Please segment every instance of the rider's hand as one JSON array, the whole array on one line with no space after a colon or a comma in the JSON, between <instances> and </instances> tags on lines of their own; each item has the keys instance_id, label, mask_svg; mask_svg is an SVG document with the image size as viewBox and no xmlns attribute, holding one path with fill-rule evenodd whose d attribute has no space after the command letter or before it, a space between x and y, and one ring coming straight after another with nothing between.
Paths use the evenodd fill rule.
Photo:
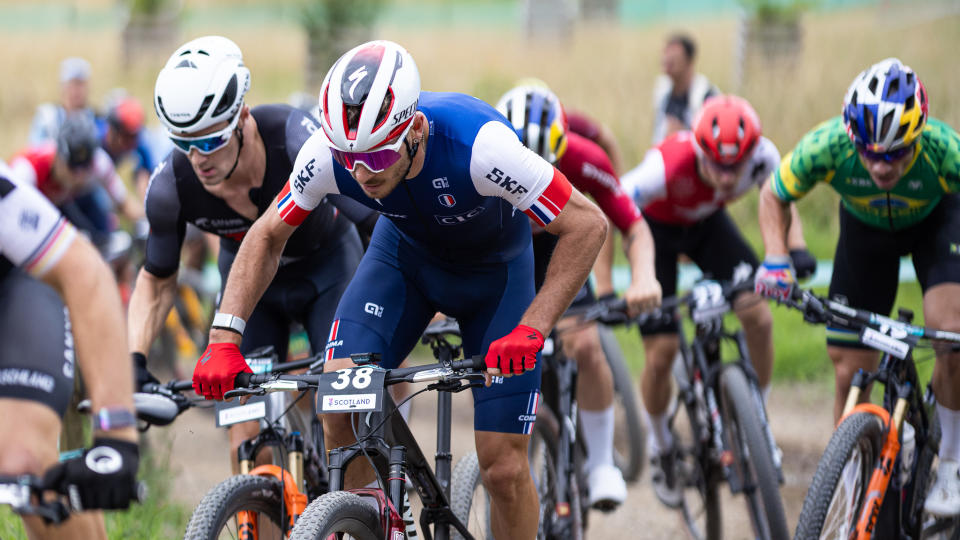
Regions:
<instances>
[{"instance_id":1,"label":"rider's hand","mask_svg":"<svg viewBox=\"0 0 960 540\"><path fill-rule=\"evenodd\" d=\"M811 276L815 273L817 265L817 260L805 247L803 248L790 250L790 256L795 272L796 278L799 280L805 279Z\"/></svg>"},{"instance_id":2,"label":"rider's hand","mask_svg":"<svg viewBox=\"0 0 960 540\"><path fill-rule=\"evenodd\" d=\"M534 368L536 360L536 354L543 348L544 338L541 332L534 328L524 325L518 325L511 333L491 343L486 354L485 361L489 375L501 375L522 374L523 372Z\"/></svg>"},{"instance_id":3,"label":"rider's hand","mask_svg":"<svg viewBox=\"0 0 960 540\"><path fill-rule=\"evenodd\" d=\"M755 278L755 292L765 297L784 301L788 299L795 281L790 257L786 255L773 255L767 257L757 270Z\"/></svg>"},{"instance_id":4,"label":"rider's hand","mask_svg":"<svg viewBox=\"0 0 960 540\"><path fill-rule=\"evenodd\" d=\"M83 452L81 456L61 462L48 470L43 479L45 487L68 495L72 506L78 510L95 509L127 509L131 502L139 500L138 485L136 478L139 461L139 453L137 444L130 441L103 437L99 437L94 440L93 446Z\"/></svg>"},{"instance_id":5,"label":"rider's hand","mask_svg":"<svg viewBox=\"0 0 960 540\"><path fill-rule=\"evenodd\" d=\"M224 393L234 388L234 380L237 374L242 372L253 373L246 361L235 343L210 343L196 364L193 375L193 388L198 395L202 395L207 399L222 400Z\"/></svg>"},{"instance_id":6,"label":"rider's hand","mask_svg":"<svg viewBox=\"0 0 960 540\"><path fill-rule=\"evenodd\" d=\"M157 378L150 373L146 365L147 359L145 355L139 352L135 352L130 354L134 365L135 385L134 387L136 391L142 391L144 385L149 383L160 384Z\"/></svg>"},{"instance_id":7,"label":"rider's hand","mask_svg":"<svg viewBox=\"0 0 960 540\"><path fill-rule=\"evenodd\" d=\"M662 291L659 282L655 279L648 279L646 280L632 282L624 294L628 309L631 316L635 316L640 313L647 312L659 307L662 299Z\"/></svg>"}]
</instances>

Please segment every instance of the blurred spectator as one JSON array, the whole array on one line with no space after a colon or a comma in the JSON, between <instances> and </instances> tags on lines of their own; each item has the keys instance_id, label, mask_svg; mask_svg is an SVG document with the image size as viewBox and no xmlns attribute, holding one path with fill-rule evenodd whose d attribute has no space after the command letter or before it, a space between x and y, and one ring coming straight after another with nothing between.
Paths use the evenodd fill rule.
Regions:
<instances>
[{"instance_id":1,"label":"blurred spectator","mask_svg":"<svg viewBox=\"0 0 960 540\"><path fill-rule=\"evenodd\" d=\"M657 144L670 134L686 129L690 129L691 123L708 97L719 94L720 90L703 75L695 72L696 44L689 35L677 33L668 38L662 54L661 61L663 72L656 80L653 95L655 118L653 137L653 144Z\"/></svg>"},{"instance_id":2,"label":"blurred spectator","mask_svg":"<svg viewBox=\"0 0 960 540\"><path fill-rule=\"evenodd\" d=\"M68 113L81 112L89 116L91 121L94 119L94 111L88 106L89 88L89 81L91 70L89 62L82 58L76 57L70 57L62 61L60 68L61 102L59 104L53 103L45 103L38 106L32 123L28 141L32 146L54 139L60 126Z\"/></svg>"}]
</instances>

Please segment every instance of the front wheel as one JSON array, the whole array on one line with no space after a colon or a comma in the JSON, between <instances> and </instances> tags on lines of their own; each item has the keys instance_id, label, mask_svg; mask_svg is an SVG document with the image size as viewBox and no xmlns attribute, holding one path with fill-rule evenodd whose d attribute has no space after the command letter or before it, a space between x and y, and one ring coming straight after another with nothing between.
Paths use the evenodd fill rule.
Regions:
<instances>
[{"instance_id":1,"label":"front wheel","mask_svg":"<svg viewBox=\"0 0 960 540\"><path fill-rule=\"evenodd\" d=\"M634 380L615 335L611 329L604 325L598 325L600 342L613 377L614 387L615 432L614 439L614 461L626 481L634 482L640 479L645 459L645 437L641 420Z\"/></svg>"},{"instance_id":2,"label":"front wheel","mask_svg":"<svg viewBox=\"0 0 960 540\"><path fill-rule=\"evenodd\" d=\"M757 408L761 406L741 367L733 363L725 367L720 376L722 411L724 419L724 430L728 440L728 447L732 450L734 459L733 467L742 485L756 538L787 539L789 534L779 489L779 480L771 449Z\"/></svg>"},{"instance_id":3,"label":"front wheel","mask_svg":"<svg viewBox=\"0 0 960 540\"><path fill-rule=\"evenodd\" d=\"M282 525L285 520L281 514L282 499L280 483L276 478L246 475L237 475L224 480L205 495L189 520L184 537L185 540L217 540L223 538L233 538L284 539Z\"/></svg>"},{"instance_id":4,"label":"front wheel","mask_svg":"<svg viewBox=\"0 0 960 540\"><path fill-rule=\"evenodd\" d=\"M363 540L382 540L384 535L377 510L356 494L342 491L325 493L310 503L301 515L290 537L291 540L325 540L329 538Z\"/></svg>"},{"instance_id":5,"label":"front wheel","mask_svg":"<svg viewBox=\"0 0 960 540\"><path fill-rule=\"evenodd\" d=\"M847 538L856 524L866 499L868 485L877 459L882 449L884 426L880 418L874 414L861 412L848 416L838 427L832 436L820 461L802 507L795 538L799 540L827 538Z\"/></svg>"}]
</instances>

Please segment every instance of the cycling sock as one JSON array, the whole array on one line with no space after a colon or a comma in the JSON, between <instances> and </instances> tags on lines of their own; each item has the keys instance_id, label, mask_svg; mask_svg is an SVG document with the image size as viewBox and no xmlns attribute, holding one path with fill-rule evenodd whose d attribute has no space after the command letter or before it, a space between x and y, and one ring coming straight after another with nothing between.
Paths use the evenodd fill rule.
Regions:
<instances>
[{"instance_id":1,"label":"cycling sock","mask_svg":"<svg viewBox=\"0 0 960 540\"><path fill-rule=\"evenodd\" d=\"M654 415L649 414L647 410L643 408L642 413L646 422L649 427L648 440L648 445L652 455L658 455L673 445L673 437L669 425L669 415L665 413Z\"/></svg>"},{"instance_id":2,"label":"cycling sock","mask_svg":"<svg viewBox=\"0 0 960 540\"><path fill-rule=\"evenodd\" d=\"M584 468L588 473L595 467L601 465L613 465L614 410L612 406L598 411L594 411L582 409L579 411L583 437L587 448L587 454Z\"/></svg>"},{"instance_id":3,"label":"cycling sock","mask_svg":"<svg viewBox=\"0 0 960 540\"><path fill-rule=\"evenodd\" d=\"M954 410L946 408L938 402L936 406L938 415L940 420L941 436L941 440L938 454L941 460L947 460L960 461L960 410Z\"/></svg>"}]
</instances>

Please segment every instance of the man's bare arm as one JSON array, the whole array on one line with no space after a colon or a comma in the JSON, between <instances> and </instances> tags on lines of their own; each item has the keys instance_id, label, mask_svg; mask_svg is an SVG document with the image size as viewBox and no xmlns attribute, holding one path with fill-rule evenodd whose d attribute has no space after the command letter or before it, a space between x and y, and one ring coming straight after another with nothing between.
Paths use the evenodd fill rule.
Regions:
<instances>
[{"instance_id":1,"label":"man's bare arm","mask_svg":"<svg viewBox=\"0 0 960 540\"><path fill-rule=\"evenodd\" d=\"M639 310L651 310L660 304L662 294L661 287L656 277L654 240L646 220L638 220L632 224L624 240L623 247L630 264L631 272L631 283L625 295L627 301L631 308Z\"/></svg>"},{"instance_id":2,"label":"man's bare arm","mask_svg":"<svg viewBox=\"0 0 960 540\"><path fill-rule=\"evenodd\" d=\"M559 239L547 269L545 280L540 290L525 313L520 323L535 328L546 336L569 305L588 276L607 233L607 221L601 210L578 191L574 189L568 202L557 218L545 227L548 232L558 235Z\"/></svg>"},{"instance_id":3,"label":"man's bare arm","mask_svg":"<svg viewBox=\"0 0 960 540\"><path fill-rule=\"evenodd\" d=\"M219 311L239 317L245 320L249 318L257 303L275 276L285 244L296 228L284 222L277 211L270 209L257 220L246 234L230 270ZM210 343L230 342L240 344L241 336L233 332L214 328L210 333ZM276 208L275 201L272 208Z\"/></svg>"},{"instance_id":4,"label":"man's bare arm","mask_svg":"<svg viewBox=\"0 0 960 540\"><path fill-rule=\"evenodd\" d=\"M103 407L122 407L132 411L133 371L128 355L122 306L117 285L109 268L100 257L95 248L85 238L77 238L71 244L60 260L43 276L42 280L57 290L69 310L78 361L95 412ZM134 427L107 432L106 435L136 442L138 437Z\"/></svg>"},{"instance_id":5,"label":"man's bare arm","mask_svg":"<svg viewBox=\"0 0 960 540\"><path fill-rule=\"evenodd\" d=\"M787 246L790 250L801 249L806 249L806 243L803 234L803 229L796 203L794 202L790 204L790 210L787 235Z\"/></svg>"},{"instance_id":6,"label":"man's bare arm","mask_svg":"<svg viewBox=\"0 0 960 540\"><path fill-rule=\"evenodd\" d=\"M758 209L758 219L766 255L788 255L787 242L787 232L790 227L791 215L787 208L788 204L779 199L771 188L771 182L764 183L760 190Z\"/></svg>"},{"instance_id":7,"label":"man's bare arm","mask_svg":"<svg viewBox=\"0 0 960 540\"><path fill-rule=\"evenodd\" d=\"M614 227L610 224L608 219L608 228L606 237L599 253L595 264L593 270L596 281L596 294L600 297L614 293L612 274L614 258L614 246L615 242L613 233Z\"/></svg>"},{"instance_id":8,"label":"man's bare arm","mask_svg":"<svg viewBox=\"0 0 960 540\"><path fill-rule=\"evenodd\" d=\"M160 331L170 310L174 304L177 287L177 272L165 278L159 278L142 267L138 274L134 291L131 297L128 309L128 331L130 352L147 354L154 340Z\"/></svg>"}]
</instances>

